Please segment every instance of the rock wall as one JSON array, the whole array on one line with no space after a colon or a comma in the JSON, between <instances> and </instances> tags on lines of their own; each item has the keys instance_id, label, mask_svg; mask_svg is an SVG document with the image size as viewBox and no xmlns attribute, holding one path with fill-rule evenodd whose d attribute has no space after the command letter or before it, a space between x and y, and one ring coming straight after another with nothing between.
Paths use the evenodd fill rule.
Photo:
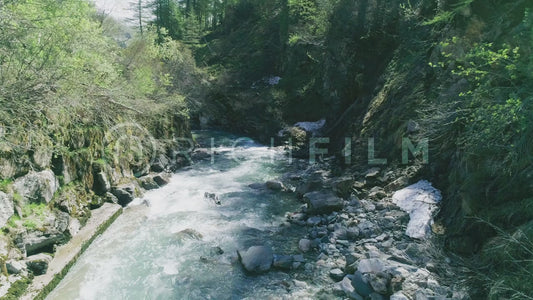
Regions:
<instances>
[{"instance_id":1,"label":"rock wall","mask_svg":"<svg viewBox=\"0 0 533 300\"><path fill-rule=\"evenodd\" d=\"M8 272L0 276L0 295L20 297L19 287L27 285L28 278L46 273L49 260L40 258L38 255L53 254L58 246L66 243L83 229L93 210L99 208L107 202L127 206L135 197L141 197L144 190L157 188L167 183L171 172L189 163L186 152L191 146L189 142L180 145L180 138L191 138L187 120L172 113L168 114L150 122L127 122L104 128L88 128L73 132L66 131L69 139L64 139L66 144L49 144L39 145L33 144L32 149L42 149L39 151L29 150L25 152L3 151L0 160L0 226L2 230L0 237L0 266Z\"/></svg>"}]
</instances>

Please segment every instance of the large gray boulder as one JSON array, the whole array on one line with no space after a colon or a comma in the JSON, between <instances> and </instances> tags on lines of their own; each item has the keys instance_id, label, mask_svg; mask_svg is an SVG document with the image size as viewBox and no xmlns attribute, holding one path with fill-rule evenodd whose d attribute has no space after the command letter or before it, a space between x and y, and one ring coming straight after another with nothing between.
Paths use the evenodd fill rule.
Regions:
<instances>
[{"instance_id":1,"label":"large gray boulder","mask_svg":"<svg viewBox=\"0 0 533 300\"><path fill-rule=\"evenodd\" d=\"M0 191L0 228L5 226L5 225L9 219L14 213L14 209L13 200L11 196Z\"/></svg>"},{"instance_id":2,"label":"large gray boulder","mask_svg":"<svg viewBox=\"0 0 533 300\"><path fill-rule=\"evenodd\" d=\"M15 239L15 244L28 255L37 254L43 252L52 252L53 246L57 244L61 244L69 239L69 236L67 231L69 224L69 217L68 213L62 212L57 212L56 215L49 215L51 225L43 227L39 230L26 231L19 233Z\"/></svg>"},{"instance_id":3,"label":"large gray boulder","mask_svg":"<svg viewBox=\"0 0 533 300\"><path fill-rule=\"evenodd\" d=\"M326 192L318 191L305 194L304 197L305 202L308 204L308 214L328 214L332 212L341 210L344 205L344 201L340 198L335 195L331 192Z\"/></svg>"},{"instance_id":4,"label":"large gray boulder","mask_svg":"<svg viewBox=\"0 0 533 300\"><path fill-rule=\"evenodd\" d=\"M42 253L35 255L31 256L26 259L26 264L29 270L35 275L42 275L46 273L50 262L51 262L52 258L51 256L43 253Z\"/></svg>"},{"instance_id":5,"label":"large gray boulder","mask_svg":"<svg viewBox=\"0 0 533 300\"><path fill-rule=\"evenodd\" d=\"M118 200L118 204L119 204L124 207L126 206L135 199L136 188L135 184L131 183L127 184L125 184L118 186L112 188L111 192Z\"/></svg>"},{"instance_id":6,"label":"large gray boulder","mask_svg":"<svg viewBox=\"0 0 533 300\"><path fill-rule=\"evenodd\" d=\"M55 193L59 187L59 183L54 174L51 170L46 170L39 172L31 172L26 175L15 180L13 188L18 194L22 196L22 201L25 203L43 203L41 202L49 203L52 199Z\"/></svg>"},{"instance_id":7,"label":"large gray boulder","mask_svg":"<svg viewBox=\"0 0 533 300\"><path fill-rule=\"evenodd\" d=\"M263 273L269 271L273 263L273 252L271 248L267 246L253 246L248 249L244 251L239 249L238 253L239 259L246 271L253 273Z\"/></svg>"},{"instance_id":8,"label":"large gray boulder","mask_svg":"<svg viewBox=\"0 0 533 300\"><path fill-rule=\"evenodd\" d=\"M433 223L433 218L438 210L438 205L442 198L440 191L436 189L427 181L419 181L419 182L394 193L393 198L393 203L409 214L410 218L405 234L412 238L421 239L427 239L431 234L431 227Z\"/></svg>"},{"instance_id":9,"label":"large gray boulder","mask_svg":"<svg viewBox=\"0 0 533 300\"><path fill-rule=\"evenodd\" d=\"M271 190L276 191L281 191L285 189L284 184L279 181L271 180L266 182L266 187Z\"/></svg>"}]
</instances>

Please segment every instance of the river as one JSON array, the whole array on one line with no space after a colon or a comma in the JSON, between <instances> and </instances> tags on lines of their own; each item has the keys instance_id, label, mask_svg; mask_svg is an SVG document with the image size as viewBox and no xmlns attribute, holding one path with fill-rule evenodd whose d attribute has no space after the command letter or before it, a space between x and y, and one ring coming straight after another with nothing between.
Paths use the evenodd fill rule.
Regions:
<instances>
[{"instance_id":1,"label":"river","mask_svg":"<svg viewBox=\"0 0 533 300\"><path fill-rule=\"evenodd\" d=\"M297 226L283 226L286 212L297 210L301 204L293 194L250 188L250 184L275 179L291 168L282 152L248 141L241 141L235 150L230 146L237 137L222 132L195 132L196 140L209 146L211 137L215 138L216 153L214 164L209 158L174 174L169 184L163 188L145 193L144 198L134 201L108 229L91 244L60 283L49 295L48 299L258 299L295 297L294 290L290 297L286 282L299 275L293 272L272 271L264 275L254 276L246 274L236 259L236 250L256 245L270 245L277 254L298 254L297 237L305 234L305 229ZM204 192L217 193L222 205L217 205L204 197ZM189 236L178 232L188 229ZM150 205L142 204L145 199Z\"/></svg>"}]
</instances>

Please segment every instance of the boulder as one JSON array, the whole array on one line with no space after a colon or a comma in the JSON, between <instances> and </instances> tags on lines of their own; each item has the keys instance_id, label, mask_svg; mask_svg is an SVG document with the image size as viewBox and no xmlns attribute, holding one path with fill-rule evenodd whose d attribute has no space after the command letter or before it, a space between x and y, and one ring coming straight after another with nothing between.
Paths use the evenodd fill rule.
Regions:
<instances>
[{"instance_id":1,"label":"boulder","mask_svg":"<svg viewBox=\"0 0 533 300\"><path fill-rule=\"evenodd\" d=\"M118 204L119 204L124 207L134 200L135 186L131 184L127 184L129 185L124 185L118 186L113 188L111 192L118 200Z\"/></svg>"},{"instance_id":2,"label":"boulder","mask_svg":"<svg viewBox=\"0 0 533 300\"><path fill-rule=\"evenodd\" d=\"M281 191L285 189L284 184L278 181L267 181L266 184L265 184L268 189L275 191Z\"/></svg>"},{"instance_id":3,"label":"boulder","mask_svg":"<svg viewBox=\"0 0 533 300\"><path fill-rule=\"evenodd\" d=\"M349 197L352 191L354 180L350 177L345 177L335 180L332 184L332 188L336 195L340 197L345 198Z\"/></svg>"},{"instance_id":4,"label":"boulder","mask_svg":"<svg viewBox=\"0 0 533 300\"><path fill-rule=\"evenodd\" d=\"M324 192L318 191L305 194L304 199L308 205L308 214L328 214L332 212L341 210L344 205L344 201L340 198L330 192Z\"/></svg>"},{"instance_id":5,"label":"boulder","mask_svg":"<svg viewBox=\"0 0 533 300\"><path fill-rule=\"evenodd\" d=\"M299 249L303 252L309 252L312 246L312 242L308 239L301 239L299 242Z\"/></svg>"},{"instance_id":6,"label":"boulder","mask_svg":"<svg viewBox=\"0 0 533 300\"><path fill-rule=\"evenodd\" d=\"M108 181L107 175L103 171L99 171L94 175L93 190L97 195L103 195L111 189L111 185L109 179Z\"/></svg>"},{"instance_id":7,"label":"boulder","mask_svg":"<svg viewBox=\"0 0 533 300\"><path fill-rule=\"evenodd\" d=\"M217 205L221 205L221 202L218 195L214 193L205 192L204 194L204 198L209 200L213 202L213 203Z\"/></svg>"},{"instance_id":8,"label":"boulder","mask_svg":"<svg viewBox=\"0 0 533 300\"><path fill-rule=\"evenodd\" d=\"M27 269L26 264L23 263L23 262L16 260L10 260L6 262L6 268L9 274L19 274L25 270Z\"/></svg>"},{"instance_id":9,"label":"boulder","mask_svg":"<svg viewBox=\"0 0 533 300\"><path fill-rule=\"evenodd\" d=\"M197 149L196 149L192 152L191 157L192 160L205 160L211 158L214 153L213 153L209 150L205 148L199 148Z\"/></svg>"},{"instance_id":10,"label":"boulder","mask_svg":"<svg viewBox=\"0 0 533 300\"><path fill-rule=\"evenodd\" d=\"M382 260L375 258L372 258L368 259L363 259L359 262L358 267L358 271L362 273L375 273L384 272L386 269L386 265Z\"/></svg>"},{"instance_id":11,"label":"boulder","mask_svg":"<svg viewBox=\"0 0 533 300\"><path fill-rule=\"evenodd\" d=\"M166 155L162 154L160 154L152 163L150 167L150 170L153 172L163 172L166 168L166 167L170 165L170 160Z\"/></svg>"},{"instance_id":12,"label":"boulder","mask_svg":"<svg viewBox=\"0 0 533 300\"><path fill-rule=\"evenodd\" d=\"M244 251L242 250L238 251L239 259L246 271L253 273L263 273L269 271L273 263L273 253L271 248L267 246L253 246L248 249Z\"/></svg>"},{"instance_id":13,"label":"boulder","mask_svg":"<svg viewBox=\"0 0 533 300\"><path fill-rule=\"evenodd\" d=\"M186 229L185 229L176 233L175 232L175 237L178 242L181 242L185 240L201 240L203 237L203 235L197 231L193 229L188 228Z\"/></svg>"},{"instance_id":14,"label":"boulder","mask_svg":"<svg viewBox=\"0 0 533 300\"><path fill-rule=\"evenodd\" d=\"M140 178L139 179L142 188L143 188L146 190L151 190L159 188L159 186L155 181L153 177L153 176L148 175Z\"/></svg>"},{"instance_id":15,"label":"boulder","mask_svg":"<svg viewBox=\"0 0 533 300\"><path fill-rule=\"evenodd\" d=\"M339 284L341 289L349 299L358 300L363 300L364 298L359 294L358 294L356 290L352 284L353 282L352 277L354 276L348 275L343 278L343 279Z\"/></svg>"},{"instance_id":16,"label":"boulder","mask_svg":"<svg viewBox=\"0 0 533 300\"><path fill-rule=\"evenodd\" d=\"M43 252L52 252L54 245L62 243L68 240L70 236L67 231L69 224L70 217L68 213L60 211L58 211L54 214L46 215L47 223L37 230L27 230L17 233L14 241L18 248L19 248L28 255L37 254Z\"/></svg>"},{"instance_id":17,"label":"boulder","mask_svg":"<svg viewBox=\"0 0 533 300\"><path fill-rule=\"evenodd\" d=\"M372 287L369 282L369 281L366 275L365 277L360 271L356 271L358 272L355 272L352 278L351 283L357 293L364 297L366 297L370 295L373 291Z\"/></svg>"},{"instance_id":18,"label":"boulder","mask_svg":"<svg viewBox=\"0 0 533 300\"><path fill-rule=\"evenodd\" d=\"M0 191L0 228L5 226L8 220L13 216L14 212L14 208L12 196Z\"/></svg>"},{"instance_id":19,"label":"boulder","mask_svg":"<svg viewBox=\"0 0 533 300\"><path fill-rule=\"evenodd\" d=\"M153 180L157 183L157 185L161 187L167 185L170 181L171 174L163 172L153 176Z\"/></svg>"},{"instance_id":20,"label":"boulder","mask_svg":"<svg viewBox=\"0 0 533 300\"><path fill-rule=\"evenodd\" d=\"M336 281L340 281L344 278L345 274L344 273L341 269L337 268L336 268L329 271L329 275L332 279Z\"/></svg>"},{"instance_id":21,"label":"boulder","mask_svg":"<svg viewBox=\"0 0 533 300\"><path fill-rule=\"evenodd\" d=\"M408 300L410 299L401 292L398 292L390 296L390 300Z\"/></svg>"},{"instance_id":22,"label":"boulder","mask_svg":"<svg viewBox=\"0 0 533 300\"><path fill-rule=\"evenodd\" d=\"M68 232L71 236L75 236L80 230L82 226L79 220L75 218L70 218L68 226Z\"/></svg>"},{"instance_id":23,"label":"boulder","mask_svg":"<svg viewBox=\"0 0 533 300\"><path fill-rule=\"evenodd\" d=\"M225 253L224 252L222 248L218 246L214 246L216 247L211 247L210 250L210 254L213 256L221 255Z\"/></svg>"},{"instance_id":24,"label":"boulder","mask_svg":"<svg viewBox=\"0 0 533 300\"><path fill-rule=\"evenodd\" d=\"M370 274L370 284L375 292L376 292L383 295L387 295L389 291L390 282L391 278L389 274L381 272L374 274Z\"/></svg>"},{"instance_id":25,"label":"boulder","mask_svg":"<svg viewBox=\"0 0 533 300\"><path fill-rule=\"evenodd\" d=\"M266 185L263 183L253 183L248 185L251 189L258 190L262 190L266 188Z\"/></svg>"},{"instance_id":26,"label":"boulder","mask_svg":"<svg viewBox=\"0 0 533 300\"><path fill-rule=\"evenodd\" d=\"M300 197L307 193L314 191L322 190L324 186L324 179L317 175L314 176L300 183L296 188L295 193Z\"/></svg>"},{"instance_id":27,"label":"boulder","mask_svg":"<svg viewBox=\"0 0 533 300\"><path fill-rule=\"evenodd\" d=\"M422 180L417 183L407 187L394 193L393 198L393 203L409 214L410 220L407 227L406 233L409 237L419 239L425 239L429 237L431 233L431 226L433 223L433 218L438 209L438 205L442 198L440 191L436 189L427 181Z\"/></svg>"},{"instance_id":28,"label":"boulder","mask_svg":"<svg viewBox=\"0 0 533 300\"><path fill-rule=\"evenodd\" d=\"M59 187L59 183L54 174L51 170L45 170L40 172L35 172L33 171L24 176L19 178L15 181L13 186L15 191L22 196L23 203L49 203L52 199L55 193Z\"/></svg>"},{"instance_id":29,"label":"boulder","mask_svg":"<svg viewBox=\"0 0 533 300\"><path fill-rule=\"evenodd\" d=\"M105 202L116 204L118 204L118 198L116 196L109 192L107 192L104 196L104 198L102 198L106 201Z\"/></svg>"},{"instance_id":30,"label":"boulder","mask_svg":"<svg viewBox=\"0 0 533 300\"><path fill-rule=\"evenodd\" d=\"M26 258L26 264L29 270L35 275L41 275L45 274L48 268L49 263L51 262L52 258L51 256L43 253L42 253L35 255Z\"/></svg>"},{"instance_id":31,"label":"boulder","mask_svg":"<svg viewBox=\"0 0 533 300\"><path fill-rule=\"evenodd\" d=\"M381 233L381 229L375 224L370 221L366 220L362 220L358 225L357 227L360 234L361 235L367 238L369 238L380 233Z\"/></svg>"}]
</instances>

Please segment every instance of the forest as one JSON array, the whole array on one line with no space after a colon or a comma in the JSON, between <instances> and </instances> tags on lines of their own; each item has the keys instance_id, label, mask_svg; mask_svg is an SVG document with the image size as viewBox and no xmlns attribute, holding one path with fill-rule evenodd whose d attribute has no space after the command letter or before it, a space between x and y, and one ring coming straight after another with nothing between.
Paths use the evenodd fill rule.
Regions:
<instances>
[{"instance_id":1,"label":"forest","mask_svg":"<svg viewBox=\"0 0 533 300\"><path fill-rule=\"evenodd\" d=\"M442 250L455 258L464 271L459 278L468 288L471 299L533 299L533 142L533 2L526 0L216 0L168 0L132 1L133 18L125 22L115 20L89 2L80 0L0 0L0 203L2 245L13 245L19 234L41 228L45 215L63 211L83 221L90 217L91 210L107 200L92 188L101 170L128 178L146 174L138 165L126 163L114 156L114 143L106 141L106 133L118 125L135 122L147 129L160 145L150 157L168 153L178 145L174 137L191 137L191 129L218 129L248 136L268 145L274 136L276 145L284 145L289 138L296 154L305 156L312 135L293 124L326 120L322 135L329 137L329 153L340 159L331 172L341 173L369 166L369 140L376 141L376 157L387 159L389 168L406 168L402 155L406 136L414 142L429 141L429 158L414 160L419 169L413 179L430 179L445 197L435 222L444 229L439 241ZM16 187L17 178L50 168L59 180L51 201L29 201ZM147 162L146 153L130 152L128 157ZM342 155L347 140L351 146L349 165ZM7 250L0 253L4 268L10 255ZM15 287L9 291L15 299L22 294ZM74 209L63 207L74 196Z\"/></svg>"}]
</instances>

